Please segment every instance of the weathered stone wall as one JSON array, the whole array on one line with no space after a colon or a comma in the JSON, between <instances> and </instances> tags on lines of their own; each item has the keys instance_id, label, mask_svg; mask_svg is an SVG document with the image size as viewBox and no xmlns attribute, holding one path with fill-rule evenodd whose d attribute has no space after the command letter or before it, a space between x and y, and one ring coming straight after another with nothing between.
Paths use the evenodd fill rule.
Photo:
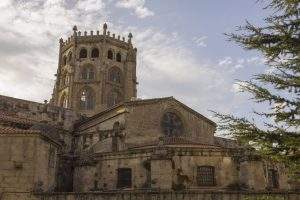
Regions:
<instances>
[{"instance_id":1,"label":"weathered stone wall","mask_svg":"<svg viewBox=\"0 0 300 200\"><path fill-rule=\"evenodd\" d=\"M172 153L160 158L154 155L152 149L144 150L134 150L112 153L97 154L93 158L94 165L89 167L77 167L74 183L78 192L85 192L95 188L95 183L97 183L97 190L112 190L117 189L117 185L118 179L117 174L118 168L132 168L132 189L154 188L165 189L175 189L182 188L199 190L212 189L236 189L242 186L251 191L257 191L266 190L268 183L267 175L265 173L269 168L264 161L253 161L241 162L234 160L234 156L230 153L216 150L187 148L183 147L169 148L167 151ZM214 167L215 175L215 185L203 187L198 185L197 180L197 166L210 166ZM284 168L277 168L279 175L279 189L289 189L285 173ZM80 179L84 179L83 183Z\"/></svg>"},{"instance_id":2,"label":"weathered stone wall","mask_svg":"<svg viewBox=\"0 0 300 200\"><path fill-rule=\"evenodd\" d=\"M238 180L236 167L236 163L232 161L231 157L217 155L216 151L215 155L209 156L174 156L173 159L174 164L173 175L173 181L175 184L179 184L178 179L178 172L181 171L181 176L184 175L188 178L185 184L186 188L202 188L197 185L196 175L197 177L197 166L213 166L215 169L215 186L212 188L226 188L228 185L233 183Z\"/></svg>"},{"instance_id":3,"label":"weathered stone wall","mask_svg":"<svg viewBox=\"0 0 300 200\"><path fill-rule=\"evenodd\" d=\"M16 191L14 192L23 191L28 191L33 189L34 177L35 157L36 143L35 145L36 137L10 137L0 136L0 191Z\"/></svg>"},{"instance_id":4,"label":"weathered stone wall","mask_svg":"<svg viewBox=\"0 0 300 200\"><path fill-rule=\"evenodd\" d=\"M112 137L113 127L116 122L118 122L120 126L124 127L125 121L125 117L124 113L120 113L116 112L110 112L101 116L101 117L84 124L78 128L75 134L76 142L76 152L80 153L85 149L82 147L91 147L91 146L96 144L97 145L97 149L112 149L107 147L107 141L111 141ZM105 147L101 147L101 143L103 143ZM83 143L85 139L86 143Z\"/></svg>"},{"instance_id":5,"label":"weathered stone wall","mask_svg":"<svg viewBox=\"0 0 300 200\"><path fill-rule=\"evenodd\" d=\"M62 126L65 130L72 131L73 129L74 122L80 118L80 115L73 111L72 110L59 107L48 104L44 104L11 97L0 95L0 111L9 113L14 114L19 117L24 118L31 119L38 122L44 121L52 123L58 125Z\"/></svg>"},{"instance_id":6,"label":"weathered stone wall","mask_svg":"<svg viewBox=\"0 0 300 200\"><path fill-rule=\"evenodd\" d=\"M0 191L9 191L18 192L31 191L38 188L44 191L47 191L55 186L55 176L56 158L57 148L47 142L43 140L37 135L11 135L0 135ZM49 159L50 147L54 150L52 160L50 161ZM54 163L53 167L49 167L50 162Z\"/></svg>"},{"instance_id":7,"label":"weathered stone wall","mask_svg":"<svg viewBox=\"0 0 300 200\"><path fill-rule=\"evenodd\" d=\"M52 101L56 105L62 106L64 97L66 97L68 102L67 107L77 111L88 116L91 116L107 108L108 108L107 101L108 95L113 91L118 91L121 101L127 100L127 101L136 96L136 61L135 56L136 52L133 48L131 44L116 38L115 36L112 36L105 33L102 35L76 35L80 32L75 31L73 36L70 40L65 42L61 41L60 45L59 64L57 78ZM90 110L83 110L79 108L80 98L80 93L84 87L92 88L95 99L95 108ZM120 84L109 81L109 71L112 67L117 68L121 71L121 82ZM82 80L82 69L87 66L92 67L94 71L94 79ZM79 58L80 50L84 48L87 50L87 58ZM99 57L92 57L91 54L94 48L99 49ZM108 50L113 51L113 59L108 59ZM121 62L116 61L116 54L121 53ZM134 57L134 59L129 60L128 57ZM65 81L67 76L68 81ZM64 61L66 58L67 62Z\"/></svg>"},{"instance_id":8,"label":"weathered stone wall","mask_svg":"<svg viewBox=\"0 0 300 200\"><path fill-rule=\"evenodd\" d=\"M7 193L3 194L1 199L1 193L0 196L0 200L41 200L77 200L81 199L98 200L150 200L148 199L155 200L215 200L253 200L262 198L267 199L286 200L284 199L295 200L299 200L300 192L259 192L255 193L237 192L197 191L187 191L181 192L161 191L122 191L123 192L117 191L119 192L100 192L78 193L71 193L49 194L38 194L34 195L29 193L21 193L17 194Z\"/></svg>"},{"instance_id":9,"label":"weathered stone wall","mask_svg":"<svg viewBox=\"0 0 300 200\"><path fill-rule=\"evenodd\" d=\"M146 155L134 155L132 156L119 156L118 155L119 159L112 159L112 157L106 157L100 161L99 160L95 166L82 166L76 167L74 174L74 191L80 192L84 192L88 191L93 190L96 182L99 184L97 186L98 190L109 190L117 188L117 172L118 168L132 168L132 188L144 188L147 181L147 176L148 170L142 165L147 159Z\"/></svg>"},{"instance_id":10,"label":"weathered stone wall","mask_svg":"<svg viewBox=\"0 0 300 200\"><path fill-rule=\"evenodd\" d=\"M58 151L57 152L57 147L43 140L39 139L36 142L36 157L34 171L35 176L34 179L35 187L39 187L38 184L41 183L42 185L41 189L44 191L54 191L56 184L56 172L58 161L57 155ZM40 188L35 188L38 189Z\"/></svg>"},{"instance_id":11,"label":"weathered stone wall","mask_svg":"<svg viewBox=\"0 0 300 200\"><path fill-rule=\"evenodd\" d=\"M142 101L135 103L134 101L128 105L121 106L104 113L100 117L95 116L95 118L79 126L76 131L77 151L81 152L83 144L83 138L89 138L88 146L95 144L101 136L101 131L109 130L113 130L113 125L117 122L119 123L122 133L125 137L123 141L126 144L139 144L148 143L153 141L157 141L160 137L165 136L160 123L165 112L175 112L181 119L184 126L184 130L182 136L199 142L205 144L214 144L214 138L215 124L209 120L182 105L174 99L170 98L166 100L158 100L151 103L145 103Z\"/></svg>"},{"instance_id":12,"label":"weathered stone wall","mask_svg":"<svg viewBox=\"0 0 300 200\"><path fill-rule=\"evenodd\" d=\"M94 182L96 179L96 167L94 166L78 166L74 169L74 173L73 178L74 176L73 183L73 190L77 192L82 192L91 191L94 187Z\"/></svg>"},{"instance_id":13,"label":"weathered stone wall","mask_svg":"<svg viewBox=\"0 0 300 200\"><path fill-rule=\"evenodd\" d=\"M129 113L126 114L126 142L131 143L135 143L137 144L151 141L156 140L160 137L165 136L162 129L161 125L162 117L165 112L173 112L177 114L181 119L183 121L184 129L183 137L187 137L191 139L195 139L200 142L206 144L214 144L214 137L215 125L203 117L200 117L195 114L182 106L174 100L165 100L163 101L158 101L154 103L144 104L143 103L132 106L128 108Z\"/></svg>"},{"instance_id":14,"label":"weathered stone wall","mask_svg":"<svg viewBox=\"0 0 300 200\"><path fill-rule=\"evenodd\" d=\"M290 189L288 182L287 172L285 168L284 168L282 164L278 164L270 163L263 161L245 161L240 163L239 168L239 179L240 183L244 183L249 186L249 189L254 190L264 190L268 188L268 169L275 169L278 171L279 175L278 179L279 185L279 189L286 190Z\"/></svg>"},{"instance_id":15,"label":"weathered stone wall","mask_svg":"<svg viewBox=\"0 0 300 200\"><path fill-rule=\"evenodd\" d=\"M165 189L169 189L172 188L173 178L172 160L168 159L164 160L156 159L158 160L151 160L151 188Z\"/></svg>"}]
</instances>

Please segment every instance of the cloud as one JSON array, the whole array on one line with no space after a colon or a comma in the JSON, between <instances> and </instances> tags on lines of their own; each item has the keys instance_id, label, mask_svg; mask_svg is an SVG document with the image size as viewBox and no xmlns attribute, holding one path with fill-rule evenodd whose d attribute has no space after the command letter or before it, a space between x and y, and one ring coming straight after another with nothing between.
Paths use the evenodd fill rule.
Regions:
<instances>
[{"instance_id":1,"label":"cloud","mask_svg":"<svg viewBox=\"0 0 300 200\"><path fill-rule=\"evenodd\" d=\"M146 1L144 0L121 0L116 3L116 5L117 7L130 9L134 11L135 15L140 18L144 18L149 17L154 15L154 12L150 10L146 7L145 6Z\"/></svg>"},{"instance_id":2,"label":"cloud","mask_svg":"<svg viewBox=\"0 0 300 200\"><path fill-rule=\"evenodd\" d=\"M231 56L227 56L223 58L218 60L218 65L223 68L228 68L226 69L234 71L243 69L247 66L252 66L252 67L256 66L260 66L263 65L264 61L263 59L257 56L253 56L248 58L232 58Z\"/></svg>"},{"instance_id":3,"label":"cloud","mask_svg":"<svg viewBox=\"0 0 300 200\"><path fill-rule=\"evenodd\" d=\"M132 30L135 36L134 40L137 46L138 52L138 80L140 83L138 90L138 96L150 98L165 96L172 96L191 106L198 111L208 116L210 114L208 110L215 110L228 112L234 107L238 106L243 100L236 97L232 90L232 85L234 81L232 77L236 70L227 70L235 67L234 66L233 58L228 58L220 64L227 64L227 67L221 67L218 62L208 60L198 55L191 49L186 48L182 43L183 39L178 33L164 33L157 29L149 28L145 30Z\"/></svg>"},{"instance_id":4,"label":"cloud","mask_svg":"<svg viewBox=\"0 0 300 200\"><path fill-rule=\"evenodd\" d=\"M233 62L232 58L228 56L229 57L222 58L224 59L219 60L218 65L223 66L227 66L232 64Z\"/></svg>"},{"instance_id":5,"label":"cloud","mask_svg":"<svg viewBox=\"0 0 300 200\"><path fill-rule=\"evenodd\" d=\"M139 85L138 90L138 96L150 98L164 96L173 96L200 112L209 115L208 109L228 112L239 105L242 101L235 94L232 90L233 78L238 64L243 65L247 64L247 59L242 60L229 56L216 61L203 58L194 51L184 46L184 38L177 32L164 32L154 27L145 28L135 27L123 27L114 23L107 4L100 0L83 0L74 2L70 4L68 0L61 0L9 1L1 1L0 14L0 94L37 101L42 101L50 98L54 82L54 75L57 69L58 49L58 39L62 36L69 36L72 32L72 26L76 24L81 29L91 30L108 20L109 29L117 33L127 33L132 30L134 37L133 42L138 50L138 64L137 69ZM145 1L133 1L141 3L135 3L124 1L131 10L138 6L144 8ZM194 41L200 44L207 39L199 37Z\"/></svg>"},{"instance_id":6,"label":"cloud","mask_svg":"<svg viewBox=\"0 0 300 200\"><path fill-rule=\"evenodd\" d=\"M0 7L0 80L0 94L38 101L45 99L49 99L54 82L54 78L53 74L56 73L58 53L58 40L61 36L70 35L73 24L83 25L87 28L93 27L94 25L104 21L109 15L102 0L83 0L68 5L67 0L36 0L32 1L10 0L1 0Z\"/></svg>"},{"instance_id":7,"label":"cloud","mask_svg":"<svg viewBox=\"0 0 300 200\"><path fill-rule=\"evenodd\" d=\"M207 38L207 36L201 36L199 37L195 37L194 36L193 41L197 46L202 47L207 47L207 44L205 42Z\"/></svg>"}]
</instances>

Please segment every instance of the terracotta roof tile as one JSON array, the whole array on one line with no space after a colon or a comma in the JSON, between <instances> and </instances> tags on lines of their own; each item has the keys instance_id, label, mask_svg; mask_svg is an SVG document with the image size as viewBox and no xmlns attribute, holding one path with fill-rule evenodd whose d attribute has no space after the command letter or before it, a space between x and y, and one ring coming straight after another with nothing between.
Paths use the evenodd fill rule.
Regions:
<instances>
[{"instance_id":1,"label":"terracotta roof tile","mask_svg":"<svg viewBox=\"0 0 300 200\"><path fill-rule=\"evenodd\" d=\"M180 137L166 137L164 138L163 139L163 144L166 145L191 145L202 148L220 148L219 146L215 145L204 144L197 141L193 141L186 139L188 138ZM137 148L149 146L156 146L159 144L159 140L156 140L156 141L141 143L143 144L128 144L128 147L131 148Z\"/></svg>"},{"instance_id":2,"label":"terracotta roof tile","mask_svg":"<svg viewBox=\"0 0 300 200\"><path fill-rule=\"evenodd\" d=\"M9 127L0 127L0 134L32 134L41 133L40 131L34 130L27 130L15 128Z\"/></svg>"},{"instance_id":3,"label":"terracotta roof tile","mask_svg":"<svg viewBox=\"0 0 300 200\"><path fill-rule=\"evenodd\" d=\"M214 137L215 143L215 145L217 145L224 148L241 148L242 146L238 144L239 143L235 140L226 138L218 137Z\"/></svg>"},{"instance_id":4,"label":"terracotta roof tile","mask_svg":"<svg viewBox=\"0 0 300 200\"><path fill-rule=\"evenodd\" d=\"M0 122L2 121L9 122L18 123L26 125L32 125L36 123L38 122L36 121L31 119L18 117L18 116L7 115L7 113L1 112L0 113Z\"/></svg>"}]
</instances>

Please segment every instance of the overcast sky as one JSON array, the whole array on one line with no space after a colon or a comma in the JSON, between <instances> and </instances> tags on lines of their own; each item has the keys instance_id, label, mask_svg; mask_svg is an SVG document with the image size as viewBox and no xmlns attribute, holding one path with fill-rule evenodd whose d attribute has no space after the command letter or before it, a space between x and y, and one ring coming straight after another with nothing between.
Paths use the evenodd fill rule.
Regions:
<instances>
[{"instance_id":1,"label":"overcast sky","mask_svg":"<svg viewBox=\"0 0 300 200\"><path fill-rule=\"evenodd\" d=\"M25 99L41 102L45 99L50 99L54 82L54 75L57 69L59 37L66 39L72 32L72 28L75 23L80 31L101 30L103 23L107 22L110 31L127 37L129 32L133 33L133 42L138 50L138 96L142 98L173 96L197 111L209 117L212 114L208 110L213 110L241 115L247 115L253 108L247 95L239 92L235 83L237 79L245 80L250 78L253 74L266 70L263 64L263 59L256 52L246 51L237 45L227 40L223 33L234 32L237 26L244 24L246 19L255 24L261 24L267 12L262 10L264 5L253 0L111 0L0 0L0 94Z\"/></svg>"}]
</instances>

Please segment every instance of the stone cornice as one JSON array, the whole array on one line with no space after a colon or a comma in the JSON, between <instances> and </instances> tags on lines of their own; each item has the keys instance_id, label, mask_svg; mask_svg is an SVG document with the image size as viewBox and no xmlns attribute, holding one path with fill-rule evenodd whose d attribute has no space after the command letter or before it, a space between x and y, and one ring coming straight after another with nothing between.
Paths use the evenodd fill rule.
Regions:
<instances>
[{"instance_id":1,"label":"stone cornice","mask_svg":"<svg viewBox=\"0 0 300 200\"><path fill-rule=\"evenodd\" d=\"M84 163L90 163L90 162L94 163L98 161L104 160L127 159L139 158L143 157L147 158L147 159L152 157L157 149L157 147L154 148L142 149L127 150L116 152L93 153L89 154L89 156L85 155L81 156L78 156L78 160L76 161L78 165L84 165ZM216 157L231 157L238 153L238 150L228 149L214 149L210 148L182 147L164 147L164 148L167 152L168 157L179 156L195 156ZM86 159L89 158L88 160Z\"/></svg>"}]
</instances>

